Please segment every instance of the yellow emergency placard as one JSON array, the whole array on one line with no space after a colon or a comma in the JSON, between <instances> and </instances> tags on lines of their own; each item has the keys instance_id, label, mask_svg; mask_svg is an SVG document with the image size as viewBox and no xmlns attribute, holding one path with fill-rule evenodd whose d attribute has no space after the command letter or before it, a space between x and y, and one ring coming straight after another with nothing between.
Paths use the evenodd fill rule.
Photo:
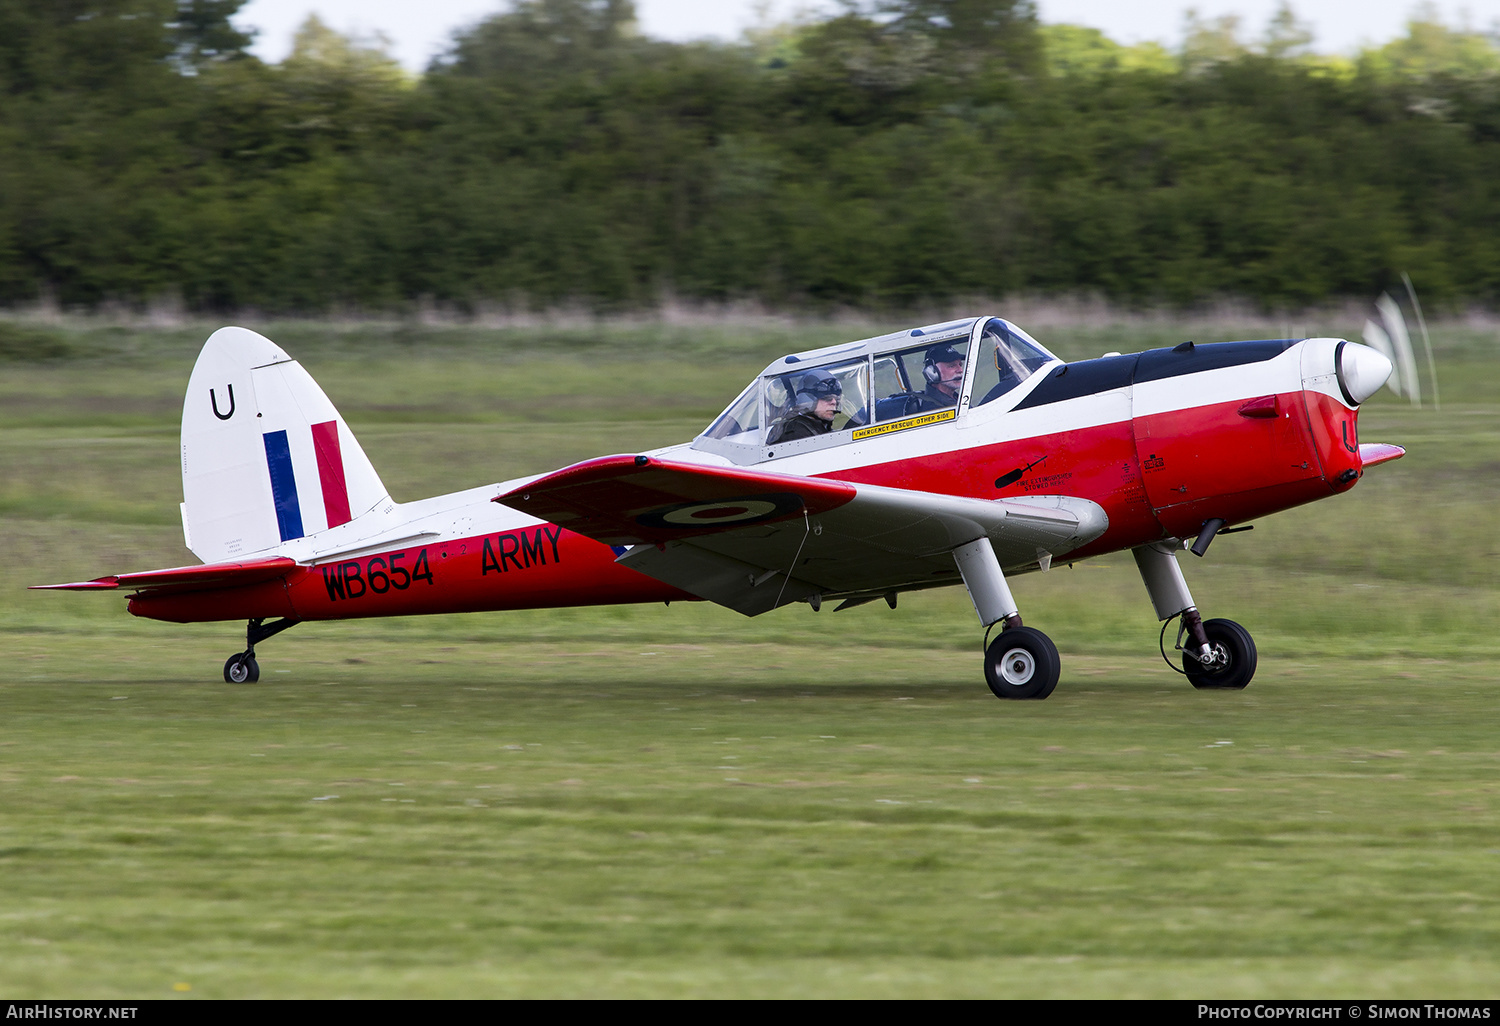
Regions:
<instances>
[{"instance_id":1,"label":"yellow emergency placard","mask_svg":"<svg viewBox=\"0 0 1500 1026\"><path fill-rule=\"evenodd\" d=\"M919 427L954 419L956 415L956 409L947 409L909 418L876 425L856 430L851 437L856 440L912 428Z\"/></svg>"}]
</instances>

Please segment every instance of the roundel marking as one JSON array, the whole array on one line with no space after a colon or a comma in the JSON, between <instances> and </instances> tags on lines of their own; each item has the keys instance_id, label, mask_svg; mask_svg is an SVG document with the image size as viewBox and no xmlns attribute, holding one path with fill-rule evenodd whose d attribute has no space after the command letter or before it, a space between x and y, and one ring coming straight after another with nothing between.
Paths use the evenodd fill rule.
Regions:
<instances>
[{"instance_id":1,"label":"roundel marking","mask_svg":"<svg viewBox=\"0 0 1500 1026\"><path fill-rule=\"evenodd\" d=\"M776 510L776 504L762 500L748 500L716 503L701 503L661 513L661 519L666 523L691 526L739 521L761 517Z\"/></svg>"},{"instance_id":2,"label":"roundel marking","mask_svg":"<svg viewBox=\"0 0 1500 1026\"><path fill-rule=\"evenodd\" d=\"M636 521L644 526L659 528L712 528L736 524L749 524L793 513L803 507L802 498L794 493L772 493L710 501L684 503L660 508L637 516Z\"/></svg>"}]
</instances>

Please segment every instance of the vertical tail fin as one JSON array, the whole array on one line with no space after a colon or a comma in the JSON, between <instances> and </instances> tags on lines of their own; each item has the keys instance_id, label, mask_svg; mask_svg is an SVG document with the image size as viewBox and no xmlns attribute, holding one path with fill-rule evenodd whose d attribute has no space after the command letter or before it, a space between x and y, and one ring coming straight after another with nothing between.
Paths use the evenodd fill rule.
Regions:
<instances>
[{"instance_id":1,"label":"vertical tail fin","mask_svg":"<svg viewBox=\"0 0 1500 1026\"><path fill-rule=\"evenodd\" d=\"M192 371L184 404L181 437L184 500L182 511L186 546L204 562L215 562L278 549L293 541L336 527L390 504L388 492L344 420L312 377L273 342L247 329L226 326L208 339Z\"/></svg>"}]
</instances>

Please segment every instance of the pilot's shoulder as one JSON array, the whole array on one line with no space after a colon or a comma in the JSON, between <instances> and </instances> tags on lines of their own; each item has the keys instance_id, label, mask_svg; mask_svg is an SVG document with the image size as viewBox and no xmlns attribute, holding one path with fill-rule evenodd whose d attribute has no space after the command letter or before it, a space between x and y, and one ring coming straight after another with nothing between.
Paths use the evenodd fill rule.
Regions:
<instances>
[{"instance_id":1,"label":"pilot's shoulder","mask_svg":"<svg viewBox=\"0 0 1500 1026\"><path fill-rule=\"evenodd\" d=\"M783 425L778 441L790 441L814 436L815 432L813 428L804 417L799 416L791 419Z\"/></svg>"}]
</instances>

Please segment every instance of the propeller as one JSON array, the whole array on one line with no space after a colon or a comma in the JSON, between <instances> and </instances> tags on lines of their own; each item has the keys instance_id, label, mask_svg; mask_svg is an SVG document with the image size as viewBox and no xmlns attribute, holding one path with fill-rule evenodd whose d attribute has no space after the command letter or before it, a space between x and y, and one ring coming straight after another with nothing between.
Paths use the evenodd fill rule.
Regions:
<instances>
[{"instance_id":1,"label":"propeller","mask_svg":"<svg viewBox=\"0 0 1500 1026\"><path fill-rule=\"evenodd\" d=\"M1405 318L1397 301L1387 293L1382 293L1375 302L1376 317L1366 320L1362 334L1364 343L1390 360L1393 370L1386 384L1394 394L1407 396L1415 407L1422 405L1422 387ZM1402 277L1418 320L1425 346L1434 407L1439 409L1435 364L1430 338L1410 276L1404 273Z\"/></svg>"},{"instance_id":2,"label":"propeller","mask_svg":"<svg viewBox=\"0 0 1500 1026\"><path fill-rule=\"evenodd\" d=\"M1440 410L1440 404L1438 396L1438 386L1433 351L1424 316L1409 274L1403 272L1402 277L1418 321L1423 338L1432 389L1434 408Z\"/></svg>"},{"instance_id":3,"label":"propeller","mask_svg":"<svg viewBox=\"0 0 1500 1026\"><path fill-rule=\"evenodd\" d=\"M1421 387L1404 318L1396 301L1386 293L1382 293L1375 302L1378 320L1367 320L1365 327L1365 341L1392 361L1393 370L1387 386L1396 394L1408 397L1414 406L1421 406Z\"/></svg>"}]
</instances>

